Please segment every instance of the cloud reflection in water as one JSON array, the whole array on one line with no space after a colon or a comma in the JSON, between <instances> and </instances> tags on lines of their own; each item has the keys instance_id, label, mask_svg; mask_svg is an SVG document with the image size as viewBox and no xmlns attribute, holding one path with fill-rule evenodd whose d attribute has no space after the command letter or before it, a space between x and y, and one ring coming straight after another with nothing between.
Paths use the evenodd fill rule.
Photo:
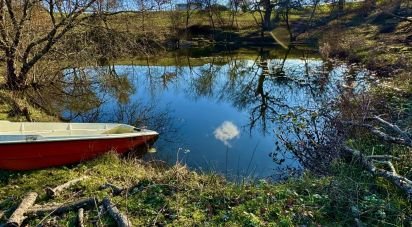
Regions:
<instances>
[{"instance_id":1,"label":"cloud reflection in water","mask_svg":"<svg viewBox=\"0 0 412 227\"><path fill-rule=\"evenodd\" d=\"M222 141L226 146L231 147L229 141L235 138L238 138L240 134L240 132L237 126L231 122L229 121L224 121L219 127L215 129L214 134L215 138L220 141Z\"/></svg>"}]
</instances>

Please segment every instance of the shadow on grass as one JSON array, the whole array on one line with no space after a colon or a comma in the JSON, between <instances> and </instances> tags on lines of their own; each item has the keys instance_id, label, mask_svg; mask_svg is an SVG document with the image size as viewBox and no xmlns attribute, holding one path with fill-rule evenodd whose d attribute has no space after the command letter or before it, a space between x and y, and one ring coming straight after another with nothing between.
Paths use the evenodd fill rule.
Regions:
<instances>
[{"instance_id":1,"label":"shadow on grass","mask_svg":"<svg viewBox=\"0 0 412 227\"><path fill-rule=\"evenodd\" d=\"M9 180L13 178L15 176L15 172L10 171L0 170L0 185L3 185L8 184Z\"/></svg>"}]
</instances>

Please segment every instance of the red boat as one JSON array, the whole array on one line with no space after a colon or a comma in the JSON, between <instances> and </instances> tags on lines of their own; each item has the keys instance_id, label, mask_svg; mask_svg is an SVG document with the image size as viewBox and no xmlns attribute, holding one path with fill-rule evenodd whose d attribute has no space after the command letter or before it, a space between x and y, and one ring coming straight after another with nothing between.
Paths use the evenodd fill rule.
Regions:
<instances>
[{"instance_id":1,"label":"red boat","mask_svg":"<svg viewBox=\"0 0 412 227\"><path fill-rule=\"evenodd\" d=\"M9 170L30 170L77 163L94 158L107 152L112 151L122 154L126 152L140 148L147 148L153 144L158 137L158 133L154 131L143 129L139 129L129 125L121 124L89 123L40 123L22 122L16 123L5 121L0 121L0 169Z\"/></svg>"}]
</instances>

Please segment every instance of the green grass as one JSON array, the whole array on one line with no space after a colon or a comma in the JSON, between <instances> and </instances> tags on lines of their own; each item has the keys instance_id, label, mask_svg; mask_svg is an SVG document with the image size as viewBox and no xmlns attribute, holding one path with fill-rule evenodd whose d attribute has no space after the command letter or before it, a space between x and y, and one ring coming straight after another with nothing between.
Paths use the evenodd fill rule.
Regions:
<instances>
[{"instance_id":1,"label":"green grass","mask_svg":"<svg viewBox=\"0 0 412 227\"><path fill-rule=\"evenodd\" d=\"M262 180L254 183L236 184L225 181L223 177L213 174L201 174L188 170L183 164L167 167L131 159L120 159L112 153L95 160L67 168L56 168L27 172L0 172L0 209L5 210L17 204L25 193L34 191L40 194L37 203L65 202L82 197L95 197L100 200L104 197L110 197L123 213L127 213L135 225L148 225L159 224L175 226L211 225L216 226L267 226L328 225L335 223L339 225L353 225L356 217L365 224L382 225L390 224L402 225L411 208L398 192L384 182L377 181L364 171L342 164L337 164L333 176L322 178L306 175L301 178L277 184L273 184ZM89 176L90 178L72 187L54 200L47 199L44 190L45 186L53 187L80 176ZM131 194L113 197L108 189L99 191L99 186L108 182L123 187L137 186ZM59 224L70 225L74 224L75 214L69 213L58 220ZM88 212L89 220L97 218L97 211L93 209ZM101 220L105 225L113 222L106 213ZM32 225L38 224L43 218L30 220Z\"/></svg>"}]
</instances>

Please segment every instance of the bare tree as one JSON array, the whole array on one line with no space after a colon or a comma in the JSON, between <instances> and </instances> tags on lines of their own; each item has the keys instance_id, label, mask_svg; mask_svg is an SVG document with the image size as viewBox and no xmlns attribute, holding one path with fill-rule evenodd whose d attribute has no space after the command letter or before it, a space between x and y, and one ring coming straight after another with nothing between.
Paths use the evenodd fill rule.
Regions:
<instances>
[{"instance_id":1,"label":"bare tree","mask_svg":"<svg viewBox=\"0 0 412 227\"><path fill-rule=\"evenodd\" d=\"M99 0L0 0L0 49L3 55L6 66L6 87L11 90L23 90L28 87L32 81L30 77L30 72L37 63L48 55L56 44L70 31L72 30L82 22L101 13L103 1ZM104 8L108 7L114 3L114 1L108 1Z\"/></svg>"},{"instance_id":2,"label":"bare tree","mask_svg":"<svg viewBox=\"0 0 412 227\"><path fill-rule=\"evenodd\" d=\"M285 22L289 34L289 38L291 43L293 42L295 38L292 29L290 19L290 14L291 10L298 10L302 8L301 1L299 0L280 0L277 8L278 14L282 14L284 22Z\"/></svg>"}]
</instances>

